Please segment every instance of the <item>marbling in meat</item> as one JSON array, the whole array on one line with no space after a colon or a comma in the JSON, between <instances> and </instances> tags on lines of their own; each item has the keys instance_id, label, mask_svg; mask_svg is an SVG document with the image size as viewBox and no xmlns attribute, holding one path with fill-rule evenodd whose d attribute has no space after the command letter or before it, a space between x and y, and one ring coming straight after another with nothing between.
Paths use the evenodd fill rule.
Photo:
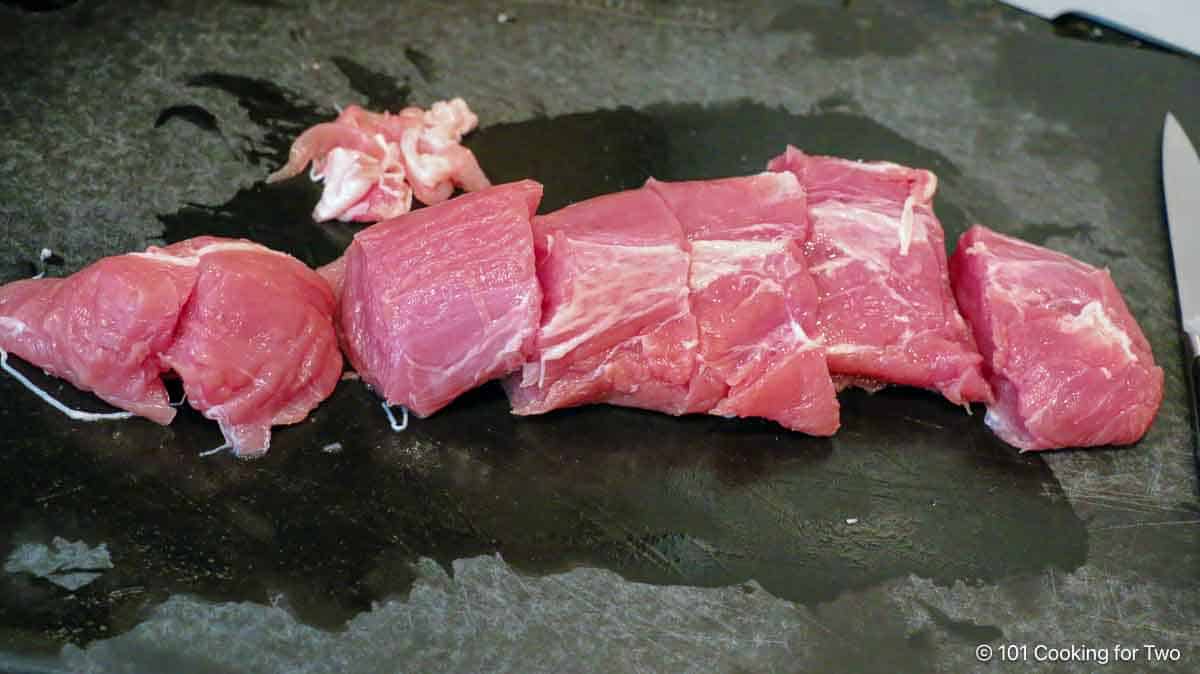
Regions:
<instances>
[{"instance_id":1,"label":"marbling in meat","mask_svg":"<svg viewBox=\"0 0 1200 674\"><path fill-rule=\"evenodd\" d=\"M839 407L821 344L815 339L818 302L816 287L808 271L802 248L809 234L805 192L793 174L782 172L726 179L669 183L652 180L647 185L664 200L679 222L690 245L689 302L697 323L696 367L691 384L689 411L704 411L723 416L762 417L811 435L832 435L839 426Z\"/></svg>"},{"instance_id":2,"label":"marbling in meat","mask_svg":"<svg viewBox=\"0 0 1200 674\"><path fill-rule=\"evenodd\" d=\"M359 375L391 404L403 405L422 417L433 413L462 393L519 367L531 352L541 310L542 296L535 270L530 220L542 196L541 184L527 180L488 188L373 225L357 234L342 260L322 268L334 285L341 281L340 328L345 351Z\"/></svg>"},{"instance_id":3,"label":"marbling in meat","mask_svg":"<svg viewBox=\"0 0 1200 674\"><path fill-rule=\"evenodd\" d=\"M808 335L815 326L816 293L800 250L808 231L803 189L792 175L769 173L750 177L676 183L649 181L646 187L592 199L533 220L539 275L546 297L534 357L505 385L516 414L532 414L589 403L608 403L676 414L699 413L770 418L792 429L820 435L832 434L838 425L838 406L820 345Z\"/></svg>"},{"instance_id":4,"label":"marbling in meat","mask_svg":"<svg viewBox=\"0 0 1200 674\"><path fill-rule=\"evenodd\" d=\"M963 235L949 264L955 293L984 356L984 368L995 393L995 403L989 406L986 422L1003 440L1024 450L1134 443L1145 434L1162 401L1164 373L1156 365L1149 345L1107 271L1096 268L1059 253L976 226Z\"/></svg>"},{"instance_id":5,"label":"marbling in meat","mask_svg":"<svg viewBox=\"0 0 1200 674\"><path fill-rule=\"evenodd\" d=\"M608 403L679 414L688 412L688 396L698 341L697 323L688 303L689 254L686 240L675 217L655 193L643 188L593 198L532 220L538 279L545 295L533 356L505 385L515 414L526 415L591 403Z\"/></svg>"},{"instance_id":6,"label":"marbling in meat","mask_svg":"<svg viewBox=\"0 0 1200 674\"><path fill-rule=\"evenodd\" d=\"M311 162L313 180L324 181L322 196L312 213L315 221L337 220L372 222L395 217L410 211L413 197L429 206L448 199L456 186L468 191L483 189L490 184L471 151L460 144L462 137L477 125L478 119L461 98L434 103L428 111L411 106L395 114L370 112L353 105L346 107L333 122L319 124L303 132L293 144L287 164L269 177L268 183L298 175Z\"/></svg>"},{"instance_id":7,"label":"marbling in meat","mask_svg":"<svg viewBox=\"0 0 1200 674\"><path fill-rule=\"evenodd\" d=\"M955 302L949 283L943 231L931 208L937 180L932 173L885 162L864 163L829 157L809 156L792 147L769 163L770 170L793 172L806 188L813 231L805 254L819 292L818 337L823 341L831 373L853 384L879 382L935 389L956 404L991 400L991 392L980 368L982 359Z\"/></svg>"},{"instance_id":8,"label":"marbling in meat","mask_svg":"<svg viewBox=\"0 0 1200 674\"><path fill-rule=\"evenodd\" d=\"M182 380L191 405L218 422L233 452L240 456L256 456L268 451L270 426L297 422L331 393L340 375L342 362L332 325L333 297L323 279L294 258L247 241L201 237L163 248L105 258L66 278L19 281L0 288L0 347L120 408L167 425L175 416L159 376L173 369Z\"/></svg>"}]
</instances>

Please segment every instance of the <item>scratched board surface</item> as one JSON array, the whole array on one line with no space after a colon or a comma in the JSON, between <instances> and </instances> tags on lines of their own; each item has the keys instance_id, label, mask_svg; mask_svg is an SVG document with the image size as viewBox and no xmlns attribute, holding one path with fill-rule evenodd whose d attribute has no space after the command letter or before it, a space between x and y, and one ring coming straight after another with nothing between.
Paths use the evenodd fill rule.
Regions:
<instances>
[{"instance_id":1,"label":"scratched board surface","mask_svg":"<svg viewBox=\"0 0 1200 674\"><path fill-rule=\"evenodd\" d=\"M495 183L532 176L546 185L542 211L656 178L675 180L753 173L789 142L814 152L893 161L931 169L941 180L936 206L950 240L977 221L1110 267L1167 372L1167 401L1148 437L1134 448L1021 456L985 429L981 407L969 414L926 392L903 389L842 393L843 429L832 439L809 438L761 421L668 416L603 406L516 419L497 385L485 386L399 434L390 430L375 397L358 382L344 382L307 422L276 431L269 456L254 462L197 455L221 442L216 426L189 410L166 429L144 421L90 425L68 423L8 378L0 380L0 557L0 668L149 671L287 671L302 661L358 672L397 662L414 671L688 670L706 662L721 671L813 667L826 671L964 671L976 666L976 644L1160 642L1181 652L1156 666L1183 671L1200 656L1200 535L1176 315L1157 173L1157 134L1166 108L1200 135L1200 65L1178 55L1058 37L1050 26L987 2L920 2L903 9L868 3L517 2L510 5L360 2L105 3L82 1L48 13L0 4L0 121L0 213L4 282L44 269L62 276L104 255L202 234L248 237L317 265L337 257L358 227L309 221L319 190L303 176L269 187L261 179L284 160L292 137L352 101L378 110L463 95L483 120L468 142ZM102 404L22 364L21 370L68 403L97 410ZM232 635L255 653L253 668L228 643ZM410 625L403 639L379 636L394 624ZM775 616L772 628L749 625L751 615ZM1099 654L1063 668L1094 669Z\"/></svg>"}]
</instances>

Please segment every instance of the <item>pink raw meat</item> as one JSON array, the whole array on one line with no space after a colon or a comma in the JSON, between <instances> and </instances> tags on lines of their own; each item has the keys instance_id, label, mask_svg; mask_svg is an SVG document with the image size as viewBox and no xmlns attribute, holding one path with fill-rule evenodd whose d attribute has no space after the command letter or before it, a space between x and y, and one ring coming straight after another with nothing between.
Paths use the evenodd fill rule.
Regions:
<instances>
[{"instance_id":1,"label":"pink raw meat","mask_svg":"<svg viewBox=\"0 0 1200 674\"><path fill-rule=\"evenodd\" d=\"M333 122L319 124L303 132L293 144L287 164L267 178L268 183L298 175L311 161L312 180L325 182L322 197L312 213L315 221L337 220L372 222L395 217L410 211L413 197L429 205L449 199L456 185L467 191L480 190L490 185L472 152L460 144L462 137L478 124L478 119L462 99L435 102L428 111L411 106L395 114L369 112L354 104L345 108Z\"/></svg>"},{"instance_id":2,"label":"pink raw meat","mask_svg":"<svg viewBox=\"0 0 1200 674\"><path fill-rule=\"evenodd\" d=\"M196 275L194 269L138 253L105 258L64 279L34 279L19 281L0 287L0 347L85 391L91 391L112 405L162 424L169 424L175 416L162 383L158 354L170 345L180 313L191 292Z\"/></svg>"},{"instance_id":3,"label":"pink raw meat","mask_svg":"<svg viewBox=\"0 0 1200 674\"><path fill-rule=\"evenodd\" d=\"M885 162L864 163L829 157L808 156L790 145L785 153L769 162L770 170L794 172L807 190L813 234L804 251L820 297L817 334L824 344L830 371L852 384L887 383L935 389L956 404L993 399L980 367L982 361L970 332L957 307L949 283L943 231L931 207L937 179L932 173Z\"/></svg>"},{"instance_id":4,"label":"pink raw meat","mask_svg":"<svg viewBox=\"0 0 1200 674\"><path fill-rule=\"evenodd\" d=\"M196 267L196 284L181 319L174 342L161 354L161 362L180 376L190 405L217 422L234 453L240 457L259 457L269 449L271 426L297 423L333 392L342 370L342 361L333 327L334 298L325 281L318 274L290 256L247 241L200 237L161 248L151 248L146 253Z\"/></svg>"},{"instance_id":5,"label":"pink raw meat","mask_svg":"<svg viewBox=\"0 0 1200 674\"><path fill-rule=\"evenodd\" d=\"M1034 450L1132 443L1144 436L1162 401L1164 373L1155 363L1148 343L1107 271L1087 265L1063 254L999 234L977 224L963 235L949 264L955 292L984 356L984 369L997 396L986 417L987 424L1005 441L1024 450Z\"/></svg>"},{"instance_id":6,"label":"pink raw meat","mask_svg":"<svg viewBox=\"0 0 1200 674\"><path fill-rule=\"evenodd\" d=\"M318 268L317 272L328 284L336 300L340 301L346 270L346 258L344 254L331 262Z\"/></svg>"},{"instance_id":7,"label":"pink raw meat","mask_svg":"<svg viewBox=\"0 0 1200 674\"><path fill-rule=\"evenodd\" d=\"M680 414L686 412L698 338L696 321L688 305L689 254L680 226L659 197L644 188L594 198L533 219L538 278L545 294L541 325L537 332L535 352L520 372L504 382L515 414L537 414L560 408L593 403L608 403Z\"/></svg>"},{"instance_id":8,"label":"pink raw meat","mask_svg":"<svg viewBox=\"0 0 1200 674\"><path fill-rule=\"evenodd\" d=\"M298 422L331 393L343 368L332 323L333 297L324 279L294 258L247 241L200 237L161 248L102 259L68 278L19 281L0 288L0 347L119 407L165 425L175 416L159 376L172 369L181 377L190 405L218 422L229 446L239 456L252 458L268 451L271 426Z\"/></svg>"},{"instance_id":9,"label":"pink raw meat","mask_svg":"<svg viewBox=\"0 0 1200 674\"><path fill-rule=\"evenodd\" d=\"M751 177L672 183L651 180L647 186L662 197L679 221L691 246L691 265L688 280L691 310L698 324L697 367L691 384L689 411L704 411L724 416L769 418L788 428L815 435L832 435L839 427L839 406L821 345L809 335L816 334L817 292L801 251L809 230L805 192L791 173L766 173Z\"/></svg>"},{"instance_id":10,"label":"pink raw meat","mask_svg":"<svg viewBox=\"0 0 1200 674\"><path fill-rule=\"evenodd\" d=\"M542 299L535 271L530 221L542 196L541 184L527 180L481 190L377 224L358 233L341 262L322 268L334 283L342 268L340 323L345 351L359 375L391 404L403 405L422 417L433 413L462 393L520 367L532 350Z\"/></svg>"}]
</instances>

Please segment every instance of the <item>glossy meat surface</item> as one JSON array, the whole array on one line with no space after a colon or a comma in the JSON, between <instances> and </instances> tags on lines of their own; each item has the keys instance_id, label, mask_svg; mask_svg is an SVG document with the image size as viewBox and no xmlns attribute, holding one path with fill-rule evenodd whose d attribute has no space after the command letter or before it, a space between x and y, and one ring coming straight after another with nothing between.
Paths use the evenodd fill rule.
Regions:
<instances>
[{"instance_id":1,"label":"glossy meat surface","mask_svg":"<svg viewBox=\"0 0 1200 674\"><path fill-rule=\"evenodd\" d=\"M679 221L690 246L691 263L688 281L691 310L697 321L698 343L688 411L704 411L723 416L769 418L788 428L815 435L831 435L839 426L839 407L821 344L814 338L819 299L802 251L809 234L805 191L791 173L764 173L757 176L671 183L651 181L648 186L662 197Z\"/></svg>"},{"instance_id":2,"label":"glossy meat surface","mask_svg":"<svg viewBox=\"0 0 1200 674\"><path fill-rule=\"evenodd\" d=\"M792 147L769 163L770 170L793 172L807 190L813 233L804 251L819 292L818 338L822 339L831 372L848 382L899 384L936 390L956 404L991 400L991 392L980 370L981 358L969 330L958 309L949 282L943 230L931 207L937 181L933 173L884 162L858 162L830 157L809 156Z\"/></svg>"},{"instance_id":3,"label":"glossy meat surface","mask_svg":"<svg viewBox=\"0 0 1200 674\"><path fill-rule=\"evenodd\" d=\"M18 281L0 288L0 347L124 410L167 425L175 416L160 378L163 373L172 369L183 381L189 404L219 424L230 448L240 457L259 456L269 448L271 426L298 422L331 393L343 368L333 328L333 296L324 280L297 260L249 241L200 236L163 248L105 258L66 278Z\"/></svg>"},{"instance_id":4,"label":"glossy meat surface","mask_svg":"<svg viewBox=\"0 0 1200 674\"><path fill-rule=\"evenodd\" d=\"M1107 271L1087 265L1066 255L976 226L964 233L950 262L955 292L985 358L984 366L997 398L989 408L986 423L1005 441L1024 450L1034 450L1132 443L1140 439L1154 419L1163 397L1163 371L1156 365L1148 343Z\"/></svg>"},{"instance_id":5,"label":"glossy meat surface","mask_svg":"<svg viewBox=\"0 0 1200 674\"><path fill-rule=\"evenodd\" d=\"M540 184L527 180L488 188L375 225L358 233L342 261L323 268L329 279L341 278L340 326L345 352L362 378L392 404L404 405L420 416L430 415L466 391L520 367L531 350L541 311L542 295L535 270L530 220L543 194Z\"/></svg>"},{"instance_id":6,"label":"glossy meat surface","mask_svg":"<svg viewBox=\"0 0 1200 674\"><path fill-rule=\"evenodd\" d=\"M171 344L178 321L196 278L195 268L135 253L104 258L68 277L22 280L0 287L0 347L83 390L92 392L108 403L161 424L171 423L176 411L170 406L161 379L162 368L157 356Z\"/></svg>"},{"instance_id":7,"label":"glossy meat surface","mask_svg":"<svg viewBox=\"0 0 1200 674\"><path fill-rule=\"evenodd\" d=\"M639 189L594 198L533 219L538 280L544 292L543 313L535 344L535 356L527 361L519 374L505 383L515 414L534 414L588 403L608 403L680 414L685 412L697 341L696 323L688 303L689 258L685 240L674 216L651 190Z\"/></svg>"},{"instance_id":8,"label":"glossy meat surface","mask_svg":"<svg viewBox=\"0 0 1200 674\"><path fill-rule=\"evenodd\" d=\"M295 258L249 242L202 237L159 249L151 248L148 254L174 257L195 264L196 282L171 346L160 355L163 365L181 376L189 404L219 424L228 444L241 457L261 456L269 449L271 426L297 423L333 392L342 370L342 360L333 328L334 297L324 279Z\"/></svg>"},{"instance_id":9,"label":"glossy meat surface","mask_svg":"<svg viewBox=\"0 0 1200 674\"><path fill-rule=\"evenodd\" d=\"M698 413L772 419L793 430L820 435L831 435L838 427L838 405L820 344L809 335L815 327L817 296L801 250L808 231L804 191L791 174L767 173L756 176L676 183L649 181L646 187L587 200L534 220L539 276L547 298L534 356L506 386L516 414L536 414L564 407L596 403L632 406L673 414Z\"/></svg>"}]
</instances>

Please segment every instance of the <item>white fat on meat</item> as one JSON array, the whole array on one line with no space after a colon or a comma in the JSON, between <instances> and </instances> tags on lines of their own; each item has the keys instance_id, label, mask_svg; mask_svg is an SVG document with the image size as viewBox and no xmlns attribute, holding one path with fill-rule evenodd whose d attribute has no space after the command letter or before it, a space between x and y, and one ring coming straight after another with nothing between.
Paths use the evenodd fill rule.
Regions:
<instances>
[{"instance_id":1,"label":"white fat on meat","mask_svg":"<svg viewBox=\"0 0 1200 674\"><path fill-rule=\"evenodd\" d=\"M987 245L982 241L977 241L966 248L965 253L969 255L986 255L989 251Z\"/></svg>"},{"instance_id":2,"label":"white fat on meat","mask_svg":"<svg viewBox=\"0 0 1200 674\"><path fill-rule=\"evenodd\" d=\"M461 146L462 137L478 125L478 118L460 97L449 101L435 102L428 111L413 106L394 114L370 112L356 106L348 106L335 121L317 125L300 136L293 145L288 164L267 179L271 182L298 174L311 161L310 179L323 183L322 196L312 213L315 220L372 221L391 219L411 210L414 196L429 206L451 197L456 184L469 191L488 187L488 182L470 151Z\"/></svg>"},{"instance_id":3,"label":"white fat on meat","mask_svg":"<svg viewBox=\"0 0 1200 674\"><path fill-rule=\"evenodd\" d=\"M1109 317L1100 301L1092 301L1085 305L1077 316L1065 316L1059 320L1059 325L1062 330L1069 333L1076 333L1085 331L1090 335L1107 342L1120 346L1127 359L1131 362L1135 362L1139 359L1132 349L1132 341L1129 335Z\"/></svg>"},{"instance_id":4,"label":"white fat on meat","mask_svg":"<svg viewBox=\"0 0 1200 674\"><path fill-rule=\"evenodd\" d=\"M876 347L864 345L844 343L839 344L826 344L825 349L827 354L837 355L844 354L865 353L874 351Z\"/></svg>"},{"instance_id":5,"label":"white fat on meat","mask_svg":"<svg viewBox=\"0 0 1200 674\"><path fill-rule=\"evenodd\" d=\"M693 292L705 289L713 282L720 278L732 275L741 276L749 272L755 272L761 275L766 275L765 265L770 256L784 252L789 244L787 240L760 241L750 240L699 240L691 242L692 254L692 262L689 283ZM771 282L778 290L778 283Z\"/></svg>"},{"instance_id":6,"label":"white fat on meat","mask_svg":"<svg viewBox=\"0 0 1200 674\"><path fill-rule=\"evenodd\" d=\"M313 220L324 221L336 219L350 222L358 215L366 212L370 205L365 199L373 188L377 187L392 197L394 214L398 215L408 211L411 206L412 193L406 183L404 166L399 160L399 151L394 144L386 142L381 135L376 135L377 142L385 148L385 159L378 159L361 152L340 148L331 150L319 167L314 162L314 170L311 175L314 181L325 181L326 185L313 212Z\"/></svg>"},{"instance_id":7,"label":"white fat on meat","mask_svg":"<svg viewBox=\"0 0 1200 674\"><path fill-rule=\"evenodd\" d=\"M795 200L804 196L805 192L798 178L793 173L766 171L757 177L767 177L771 179L756 183L757 190L754 195L758 206L762 206ZM778 224L772 223L766 223L757 226L743 227L738 230L744 233L752 232L761 227L774 231L778 231ZM766 189L762 189L765 184Z\"/></svg>"},{"instance_id":8,"label":"white fat on meat","mask_svg":"<svg viewBox=\"0 0 1200 674\"><path fill-rule=\"evenodd\" d=\"M6 331L10 337L15 337L25 332L28 326L21 320L9 317L0 317L0 328Z\"/></svg>"},{"instance_id":9,"label":"white fat on meat","mask_svg":"<svg viewBox=\"0 0 1200 674\"><path fill-rule=\"evenodd\" d=\"M421 145L425 139L426 134L420 129L407 129L402 137L399 145L401 154L409 169L409 178L412 182L423 186L427 189L434 189L440 184L448 182L453 167L451 161L446 157L436 153L422 151Z\"/></svg>"},{"instance_id":10,"label":"white fat on meat","mask_svg":"<svg viewBox=\"0 0 1200 674\"><path fill-rule=\"evenodd\" d=\"M848 204L836 201L827 201L810 209L812 217L823 237L835 245L850 259L863 262L875 271L884 272L892 267L889 258L892 251L898 249L901 255L907 256L913 243L925 243L929 240L925 225L914 211L914 200L910 197L905 200L900 217L894 217L871 207L867 204ZM829 268L837 259L815 265L810 269L815 273L828 273L845 264ZM856 231L865 226L871 230L872 236L869 240ZM856 236L842 236L840 226L843 222L847 232L854 232Z\"/></svg>"},{"instance_id":11,"label":"white fat on meat","mask_svg":"<svg viewBox=\"0 0 1200 674\"><path fill-rule=\"evenodd\" d=\"M664 260L687 257L678 247L670 245L652 246L628 246L616 244L597 244L589 242L575 242L577 248L594 248L595 254L604 255L603 250L613 250L623 261L643 259L644 263L629 262L627 267L632 270L626 277L629 287L643 289L628 296L607 282L596 283L583 276L574 278L571 303L554 314L549 322L540 330L543 340L550 336L573 332L582 326L586 326L573 337L542 352L541 364L563 358L580 345L624 322L633 321L666 305L678 306L681 298L687 298L687 287L674 287L654 282L655 278L664 275ZM634 299L641 310L632 314L620 314L616 312L605 312L601 320L596 320L595 307L610 303L614 294Z\"/></svg>"},{"instance_id":12,"label":"white fat on meat","mask_svg":"<svg viewBox=\"0 0 1200 674\"><path fill-rule=\"evenodd\" d=\"M479 119L469 108L463 99L456 98L449 101L437 101L423 115L422 141L428 145L430 151L437 152L459 143L464 135L476 127Z\"/></svg>"},{"instance_id":13,"label":"white fat on meat","mask_svg":"<svg viewBox=\"0 0 1200 674\"><path fill-rule=\"evenodd\" d=\"M819 295L815 332L826 340L829 369L834 374L938 390L955 403L992 397L979 366L980 360L969 331L959 315L946 279L943 232L930 204L938 183L933 173L888 162L855 162L833 157L811 156L791 146L768 164L769 169L796 174L807 191L812 234L803 251Z\"/></svg>"},{"instance_id":14,"label":"white fat on meat","mask_svg":"<svg viewBox=\"0 0 1200 674\"><path fill-rule=\"evenodd\" d=\"M817 297L802 251L809 232L806 192L793 174L769 173L736 178L672 183L650 180L644 188L577 203L546 217L538 258L540 278L553 281L535 347L521 372L505 386L517 414L537 414L561 407L600 402L679 414L692 413L769 418L795 430L829 436L837 427L837 403L819 343L808 337Z\"/></svg>"},{"instance_id":15,"label":"white fat on meat","mask_svg":"<svg viewBox=\"0 0 1200 674\"><path fill-rule=\"evenodd\" d=\"M1163 371L1153 363L1153 352L1120 296L1109 274L1071 257L976 225L964 234L950 263L951 280L976 330L991 330L979 339L985 360L993 365L989 377L997 398L989 408L986 423L1004 440L1023 451L1133 443L1145 434L1163 398Z\"/></svg>"},{"instance_id":16,"label":"white fat on meat","mask_svg":"<svg viewBox=\"0 0 1200 674\"><path fill-rule=\"evenodd\" d=\"M810 267L810 273L817 274L831 275L835 274L842 269L858 261L852 255L842 255L826 262Z\"/></svg>"},{"instance_id":17,"label":"white fat on meat","mask_svg":"<svg viewBox=\"0 0 1200 674\"><path fill-rule=\"evenodd\" d=\"M267 253L287 257L291 257L286 254L249 241L225 241L216 243L208 244L186 255L164 252L164 248L156 247L151 247L145 252L128 253L128 255L163 263L191 267L197 266L204 255L223 252L244 252Z\"/></svg>"},{"instance_id":18,"label":"white fat on meat","mask_svg":"<svg viewBox=\"0 0 1200 674\"><path fill-rule=\"evenodd\" d=\"M526 293L504 316L489 317L480 311L481 322L489 326L486 338L478 341L454 363L427 363L414 360L402 346L397 346L394 357L404 364L403 371L407 373L411 391L420 387L418 375L426 375L437 381L472 379L478 384L485 383L481 373L495 371L511 354L519 351L525 335L519 328L531 310L534 297ZM477 359L482 355L492 353L492 361L481 364ZM502 335L508 335L507 339L500 341Z\"/></svg>"},{"instance_id":19,"label":"white fat on meat","mask_svg":"<svg viewBox=\"0 0 1200 674\"><path fill-rule=\"evenodd\" d=\"M900 244L900 255L907 255L912 239L913 234L914 206L914 198L910 195L905 201L903 205L898 227L898 236Z\"/></svg>"}]
</instances>

